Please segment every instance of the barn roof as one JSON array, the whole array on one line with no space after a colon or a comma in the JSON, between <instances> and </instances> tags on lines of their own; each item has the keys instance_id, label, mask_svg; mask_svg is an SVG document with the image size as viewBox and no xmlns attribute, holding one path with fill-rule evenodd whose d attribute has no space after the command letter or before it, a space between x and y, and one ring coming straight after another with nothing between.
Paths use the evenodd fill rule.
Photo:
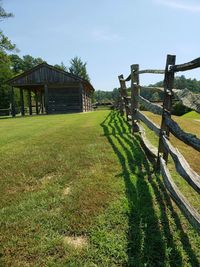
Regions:
<instances>
[{"instance_id":1,"label":"barn roof","mask_svg":"<svg viewBox=\"0 0 200 267\"><path fill-rule=\"evenodd\" d=\"M78 76L65 71L55 67L46 63L42 63L28 70L18 75L7 81L8 84L14 87L26 87L28 90L28 87L36 86L40 86L46 84L62 84L77 83L81 83L85 86L92 91L94 91L94 89L92 85L86 80Z\"/></svg>"}]
</instances>

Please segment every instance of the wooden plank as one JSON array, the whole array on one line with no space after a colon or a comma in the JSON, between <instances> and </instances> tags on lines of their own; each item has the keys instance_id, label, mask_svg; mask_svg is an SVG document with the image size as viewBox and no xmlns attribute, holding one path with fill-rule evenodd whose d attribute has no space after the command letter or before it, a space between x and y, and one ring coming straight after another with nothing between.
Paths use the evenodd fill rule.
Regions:
<instances>
[{"instance_id":1,"label":"wooden plank","mask_svg":"<svg viewBox=\"0 0 200 267\"><path fill-rule=\"evenodd\" d=\"M200 176L193 170L191 168L188 163L183 156L178 150L178 149L173 147L170 142L165 138L167 137L162 136L162 140L165 148L170 154L175 164L176 169L179 174L193 187L193 189L200 193Z\"/></svg>"},{"instance_id":2,"label":"wooden plank","mask_svg":"<svg viewBox=\"0 0 200 267\"><path fill-rule=\"evenodd\" d=\"M144 86L140 86L140 89L151 90L153 91L164 92L164 88L162 87L156 87Z\"/></svg>"},{"instance_id":3,"label":"wooden plank","mask_svg":"<svg viewBox=\"0 0 200 267\"><path fill-rule=\"evenodd\" d=\"M138 115L139 119L145 123L145 124L150 130L154 131L154 132L158 137L160 134L160 129L158 125L157 125L153 122L146 116L142 113L143 112L138 111Z\"/></svg>"},{"instance_id":4,"label":"wooden plank","mask_svg":"<svg viewBox=\"0 0 200 267\"><path fill-rule=\"evenodd\" d=\"M170 117L167 113L164 113L165 121L166 124L169 128L171 133L180 140L187 144L195 149L200 152L200 140L196 135L189 133L186 132L182 130L180 126L172 119Z\"/></svg>"},{"instance_id":5,"label":"wooden plank","mask_svg":"<svg viewBox=\"0 0 200 267\"><path fill-rule=\"evenodd\" d=\"M143 70L139 70L141 71L137 70L133 71L136 73L134 74L164 74L165 72L165 70L160 70L150 69L147 69ZM131 80L131 73L126 79L122 78L121 77L121 81L122 81L126 82Z\"/></svg>"},{"instance_id":6,"label":"wooden plank","mask_svg":"<svg viewBox=\"0 0 200 267\"><path fill-rule=\"evenodd\" d=\"M152 103L146 99L141 96L139 96L139 99L138 97L140 103L149 111L150 111L155 114L160 115L162 115L163 111L162 107L158 105Z\"/></svg>"},{"instance_id":7,"label":"wooden plank","mask_svg":"<svg viewBox=\"0 0 200 267\"><path fill-rule=\"evenodd\" d=\"M126 82L131 80L131 73L126 79L122 78L120 78L120 81ZM121 76L121 75L120 74L120 76Z\"/></svg>"},{"instance_id":8,"label":"wooden plank","mask_svg":"<svg viewBox=\"0 0 200 267\"><path fill-rule=\"evenodd\" d=\"M171 65L170 70L171 70L175 72L184 71L194 69L200 67L200 57L196 59L186 63L172 66Z\"/></svg>"},{"instance_id":9,"label":"wooden plank","mask_svg":"<svg viewBox=\"0 0 200 267\"><path fill-rule=\"evenodd\" d=\"M160 168L161 172L165 185L171 196L173 198L177 205L183 213L190 223L194 228L200 235L200 216L194 208L190 205L186 199L181 193L176 185L173 181L170 173L163 158L161 157L159 157L160 164Z\"/></svg>"},{"instance_id":10,"label":"wooden plank","mask_svg":"<svg viewBox=\"0 0 200 267\"><path fill-rule=\"evenodd\" d=\"M154 147L148 139L147 139L144 128L140 125L142 124L139 124L139 132L140 130L139 134L140 133L142 145L143 147L151 157L156 159L157 158L158 150L155 146Z\"/></svg>"},{"instance_id":11,"label":"wooden plank","mask_svg":"<svg viewBox=\"0 0 200 267\"><path fill-rule=\"evenodd\" d=\"M147 70L142 70L138 71L138 74L165 74L165 70L161 70L149 69L145 69Z\"/></svg>"}]
</instances>

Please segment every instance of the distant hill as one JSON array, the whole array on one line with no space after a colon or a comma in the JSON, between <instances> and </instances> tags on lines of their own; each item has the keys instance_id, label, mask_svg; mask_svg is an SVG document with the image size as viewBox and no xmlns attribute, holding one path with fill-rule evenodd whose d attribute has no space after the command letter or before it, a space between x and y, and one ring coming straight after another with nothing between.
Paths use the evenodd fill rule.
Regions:
<instances>
[{"instance_id":1,"label":"distant hill","mask_svg":"<svg viewBox=\"0 0 200 267\"><path fill-rule=\"evenodd\" d=\"M182 117L190 119L196 119L200 120L200 114L194 111L190 111L192 112L189 112L183 115Z\"/></svg>"},{"instance_id":2,"label":"distant hill","mask_svg":"<svg viewBox=\"0 0 200 267\"><path fill-rule=\"evenodd\" d=\"M181 76L179 76L175 78L174 84L174 88L179 89L184 89L186 88L191 91L195 93L200 93L200 81L197 81L199 80L188 78L190 79L185 78L185 76L183 75ZM152 84L149 86L155 86L162 87L163 85L163 81L159 81L161 82L158 82L152 85Z\"/></svg>"}]
</instances>

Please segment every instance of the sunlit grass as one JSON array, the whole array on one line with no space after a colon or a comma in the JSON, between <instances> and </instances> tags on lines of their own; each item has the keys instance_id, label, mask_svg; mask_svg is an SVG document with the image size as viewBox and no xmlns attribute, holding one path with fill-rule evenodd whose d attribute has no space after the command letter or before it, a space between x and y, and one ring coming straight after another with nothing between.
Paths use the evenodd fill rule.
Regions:
<instances>
[{"instance_id":1,"label":"sunlit grass","mask_svg":"<svg viewBox=\"0 0 200 267\"><path fill-rule=\"evenodd\" d=\"M0 169L0 220L1 266L128 266L198 266L200 257L200 238L170 199L159 177L151 175L152 167L143 153L137 140L131 136L129 126L117 112L108 110L80 114L41 116L0 120ZM83 241L83 247L77 248L66 241L78 237Z\"/></svg>"},{"instance_id":2,"label":"sunlit grass","mask_svg":"<svg viewBox=\"0 0 200 267\"><path fill-rule=\"evenodd\" d=\"M195 119L196 119L200 120L200 114L194 111L190 111L192 112L189 112L183 115L182 118Z\"/></svg>"}]
</instances>

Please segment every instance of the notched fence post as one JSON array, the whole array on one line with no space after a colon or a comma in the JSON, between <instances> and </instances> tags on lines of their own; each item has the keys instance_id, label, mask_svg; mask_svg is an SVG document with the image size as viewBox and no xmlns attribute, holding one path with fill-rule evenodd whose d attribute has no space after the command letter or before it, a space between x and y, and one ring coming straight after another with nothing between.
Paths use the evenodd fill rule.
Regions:
<instances>
[{"instance_id":1,"label":"notched fence post","mask_svg":"<svg viewBox=\"0 0 200 267\"><path fill-rule=\"evenodd\" d=\"M120 85L119 94L120 92L120 101L119 105L120 115L123 116L124 114L124 106L123 95L121 83L121 79L123 76L124 75L119 75L118 77Z\"/></svg>"},{"instance_id":2,"label":"notched fence post","mask_svg":"<svg viewBox=\"0 0 200 267\"><path fill-rule=\"evenodd\" d=\"M127 122L129 119L129 114L130 116L129 112L130 114L129 109L129 102L127 97L128 97L126 85L126 83L124 79L124 77L124 76L122 75L118 76L118 77L120 84L120 90L122 105L124 111L124 107L125 109Z\"/></svg>"},{"instance_id":3,"label":"notched fence post","mask_svg":"<svg viewBox=\"0 0 200 267\"><path fill-rule=\"evenodd\" d=\"M159 169L160 165L159 161L160 154L163 153L163 158L167 164L168 158L168 151L166 151L162 142L162 135L164 135L168 140L169 138L170 131L169 128L165 122L165 113L168 113L169 117L171 117L172 104L173 92L174 76L174 72L171 67L175 65L176 57L175 55L167 55L166 66L165 70L164 85L164 90L163 109L161 125L159 143L158 150L158 154L157 169Z\"/></svg>"},{"instance_id":4,"label":"notched fence post","mask_svg":"<svg viewBox=\"0 0 200 267\"><path fill-rule=\"evenodd\" d=\"M138 74L139 69L139 65L138 64L135 64L131 65L131 108L132 126L132 133L139 132L139 128L138 124L139 120L137 114L138 109L139 111L139 101L138 99L140 94L139 83L139 72Z\"/></svg>"}]
</instances>

